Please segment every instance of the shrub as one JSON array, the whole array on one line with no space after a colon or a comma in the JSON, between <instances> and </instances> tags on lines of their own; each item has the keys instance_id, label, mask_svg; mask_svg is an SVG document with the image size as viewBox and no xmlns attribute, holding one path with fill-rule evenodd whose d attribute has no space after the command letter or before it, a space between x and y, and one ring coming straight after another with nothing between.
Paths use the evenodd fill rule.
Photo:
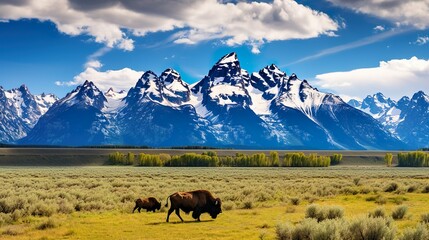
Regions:
<instances>
[{"instance_id":1,"label":"shrub","mask_svg":"<svg viewBox=\"0 0 429 240\"><path fill-rule=\"evenodd\" d=\"M422 214L421 217L421 222L427 224L429 224L429 213L424 213L426 214Z\"/></svg>"},{"instance_id":2,"label":"shrub","mask_svg":"<svg viewBox=\"0 0 429 240\"><path fill-rule=\"evenodd\" d=\"M7 235L14 236L21 234L23 232L18 231L16 228L12 228L10 227L6 229L2 232L3 235Z\"/></svg>"},{"instance_id":3,"label":"shrub","mask_svg":"<svg viewBox=\"0 0 429 240\"><path fill-rule=\"evenodd\" d=\"M40 225L37 226L37 229L42 230L48 229L50 228L54 228L58 226L58 224L51 218L48 219L40 224Z\"/></svg>"},{"instance_id":4,"label":"shrub","mask_svg":"<svg viewBox=\"0 0 429 240\"><path fill-rule=\"evenodd\" d=\"M348 239L357 240L365 239L378 240L394 240L395 229L391 220L383 218L358 217L350 222L348 229L350 235Z\"/></svg>"},{"instance_id":5,"label":"shrub","mask_svg":"<svg viewBox=\"0 0 429 240\"><path fill-rule=\"evenodd\" d=\"M299 205L300 203L300 198L296 197L292 197L290 200L291 204L294 205Z\"/></svg>"},{"instance_id":6,"label":"shrub","mask_svg":"<svg viewBox=\"0 0 429 240\"><path fill-rule=\"evenodd\" d=\"M276 233L276 239L279 240L292 240L292 231L294 227L291 224L287 223L279 223L281 224L277 224L276 227L275 231Z\"/></svg>"},{"instance_id":7,"label":"shrub","mask_svg":"<svg viewBox=\"0 0 429 240\"><path fill-rule=\"evenodd\" d=\"M38 203L36 204L30 208L30 214L34 216L45 216L49 217L54 214L57 210L54 205L50 205L43 203Z\"/></svg>"},{"instance_id":8,"label":"shrub","mask_svg":"<svg viewBox=\"0 0 429 240\"><path fill-rule=\"evenodd\" d=\"M394 182L389 183L385 188L384 191L387 192L393 192L397 190L398 188L398 184Z\"/></svg>"},{"instance_id":9,"label":"shrub","mask_svg":"<svg viewBox=\"0 0 429 240\"><path fill-rule=\"evenodd\" d=\"M290 239L312 239L311 236L315 229L315 227L317 224L316 220L312 219L304 219L300 224L296 225L292 232L292 238Z\"/></svg>"},{"instance_id":10,"label":"shrub","mask_svg":"<svg viewBox=\"0 0 429 240\"><path fill-rule=\"evenodd\" d=\"M409 186L407 189L407 192L410 193L414 192L416 189L416 187L412 185L413 186Z\"/></svg>"},{"instance_id":11,"label":"shrub","mask_svg":"<svg viewBox=\"0 0 429 240\"><path fill-rule=\"evenodd\" d=\"M336 206L330 206L320 207L315 204L313 204L307 207L305 217L307 218L311 218L315 219L319 222L323 221L327 219L335 219L342 218L344 214L344 212L343 208Z\"/></svg>"},{"instance_id":12,"label":"shrub","mask_svg":"<svg viewBox=\"0 0 429 240\"><path fill-rule=\"evenodd\" d=\"M403 234L399 239L402 240L423 240L429 239L429 232L426 225L419 224L415 229L408 228L406 229L405 230Z\"/></svg>"},{"instance_id":13,"label":"shrub","mask_svg":"<svg viewBox=\"0 0 429 240\"><path fill-rule=\"evenodd\" d=\"M369 217L377 218L380 217L384 218L386 215L384 208L379 208L375 209L372 213L371 211L368 215L369 215Z\"/></svg>"},{"instance_id":14,"label":"shrub","mask_svg":"<svg viewBox=\"0 0 429 240\"><path fill-rule=\"evenodd\" d=\"M326 214L326 218L329 219L333 219L342 218L344 214L344 209L342 207L336 206L330 206L325 209L327 213Z\"/></svg>"},{"instance_id":15,"label":"shrub","mask_svg":"<svg viewBox=\"0 0 429 240\"><path fill-rule=\"evenodd\" d=\"M386 166L391 167L392 165L393 155L390 153L386 153L385 157L384 158Z\"/></svg>"},{"instance_id":16,"label":"shrub","mask_svg":"<svg viewBox=\"0 0 429 240\"><path fill-rule=\"evenodd\" d=\"M353 181L356 186L360 185L360 178L354 178Z\"/></svg>"},{"instance_id":17,"label":"shrub","mask_svg":"<svg viewBox=\"0 0 429 240\"><path fill-rule=\"evenodd\" d=\"M342 219L328 220L322 222L318 222L314 219L306 219L294 226L289 223L279 224L276 227L276 239L299 240L341 240L345 239L356 240L393 240L394 238L395 230L391 221L383 218L376 218L360 217L349 222Z\"/></svg>"},{"instance_id":18,"label":"shrub","mask_svg":"<svg viewBox=\"0 0 429 240\"><path fill-rule=\"evenodd\" d=\"M318 216L318 212L321 210L319 210L319 206L315 204L312 204L308 206L305 213L305 218L315 218L315 220Z\"/></svg>"},{"instance_id":19,"label":"shrub","mask_svg":"<svg viewBox=\"0 0 429 240\"><path fill-rule=\"evenodd\" d=\"M252 209L253 207L253 202L251 201L245 201L243 204L243 209Z\"/></svg>"},{"instance_id":20,"label":"shrub","mask_svg":"<svg viewBox=\"0 0 429 240\"><path fill-rule=\"evenodd\" d=\"M222 203L222 208L226 211L232 210L234 208L235 204L232 202L226 202Z\"/></svg>"},{"instance_id":21,"label":"shrub","mask_svg":"<svg viewBox=\"0 0 429 240\"><path fill-rule=\"evenodd\" d=\"M377 195L375 199L375 203L376 203L380 205L382 205L386 204L387 200L386 198L381 195Z\"/></svg>"},{"instance_id":22,"label":"shrub","mask_svg":"<svg viewBox=\"0 0 429 240\"><path fill-rule=\"evenodd\" d=\"M429 193L429 186L425 186L422 191L422 193Z\"/></svg>"},{"instance_id":23,"label":"shrub","mask_svg":"<svg viewBox=\"0 0 429 240\"><path fill-rule=\"evenodd\" d=\"M396 220L399 220L404 218L408 210L408 207L404 205L400 205L402 206L398 206L392 213L392 218Z\"/></svg>"}]
</instances>

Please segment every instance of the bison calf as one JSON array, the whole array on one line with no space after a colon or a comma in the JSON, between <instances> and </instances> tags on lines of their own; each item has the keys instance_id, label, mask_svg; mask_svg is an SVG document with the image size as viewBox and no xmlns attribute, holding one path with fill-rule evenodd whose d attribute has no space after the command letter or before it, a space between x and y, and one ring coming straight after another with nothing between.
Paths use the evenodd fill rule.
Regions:
<instances>
[{"instance_id":1,"label":"bison calf","mask_svg":"<svg viewBox=\"0 0 429 240\"><path fill-rule=\"evenodd\" d=\"M165 206L168 207L168 198L170 198L171 206L168 212L166 221L169 222L169 217L173 210L183 223L183 219L180 215L180 209L187 213L187 214L192 211L192 217L200 222L200 214L208 212L214 220L218 214L222 212L221 207L221 200L218 198L214 198L210 192L206 190L195 190L197 191L185 192L177 192L167 197L167 202Z\"/></svg>"},{"instance_id":2,"label":"bison calf","mask_svg":"<svg viewBox=\"0 0 429 240\"><path fill-rule=\"evenodd\" d=\"M139 214L142 208L147 210L147 212L151 211L155 212L155 211L160 209L161 207L161 203L157 201L158 200L152 197L148 197L150 198L140 199L140 198L135 201L136 204L133 210L133 214L136 209L138 209Z\"/></svg>"}]
</instances>

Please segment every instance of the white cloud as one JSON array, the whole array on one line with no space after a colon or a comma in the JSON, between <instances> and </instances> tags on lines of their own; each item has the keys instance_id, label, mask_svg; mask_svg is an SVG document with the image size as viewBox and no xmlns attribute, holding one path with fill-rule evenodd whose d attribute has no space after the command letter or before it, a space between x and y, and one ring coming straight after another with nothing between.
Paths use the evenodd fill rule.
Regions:
<instances>
[{"instance_id":1,"label":"white cloud","mask_svg":"<svg viewBox=\"0 0 429 240\"><path fill-rule=\"evenodd\" d=\"M102 67L102 65L100 61L96 60L92 60L88 61L85 65L86 68L91 68L98 69Z\"/></svg>"},{"instance_id":2,"label":"white cloud","mask_svg":"<svg viewBox=\"0 0 429 240\"><path fill-rule=\"evenodd\" d=\"M429 43L429 37L427 36L419 36L416 41L415 44L422 45Z\"/></svg>"},{"instance_id":3,"label":"white cloud","mask_svg":"<svg viewBox=\"0 0 429 240\"><path fill-rule=\"evenodd\" d=\"M334 4L343 7L348 8L360 13L369 14L381 18L386 19L397 25L402 26L400 25L412 26L419 29L425 29L429 27L429 0L327 0Z\"/></svg>"},{"instance_id":4,"label":"white cloud","mask_svg":"<svg viewBox=\"0 0 429 240\"><path fill-rule=\"evenodd\" d=\"M373 28L375 31L380 31L380 32L385 30L385 27L380 25L377 26Z\"/></svg>"},{"instance_id":5,"label":"white cloud","mask_svg":"<svg viewBox=\"0 0 429 240\"><path fill-rule=\"evenodd\" d=\"M77 85L82 84L87 80L92 81L99 89L103 91L107 91L111 87L117 91L120 90L124 90L128 91L132 87L133 87L144 72L145 71L137 71L129 68L125 68L117 70L112 70L102 71L98 69L103 65L98 61L91 61L87 62L85 70L73 78L73 80L68 82L60 82L58 81L54 83L59 86L73 86Z\"/></svg>"},{"instance_id":6,"label":"white cloud","mask_svg":"<svg viewBox=\"0 0 429 240\"><path fill-rule=\"evenodd\" d=\"M173 1L131 0L112 0L100 1L66 0L47 1L29 0L27 1L9 1L5 3L0 3L0 19L15 20L30 18L54 22L59 31L72 36L84 34L92 36L95 42L103 43L110 48L114 47L129 51L133 50L134 42L130 37L142 37L151 32L178 30L180 34L171 34L175 37L171 40L178 44L196 44L203 41L212 40L218 40L230 46L246 44L252 47L252 52L258 53L261 45L267 42L294 39L304 39L317 37L321 35L333 36L339 28L339 24L324 13L316 11L292 0L275 0L270 3L252 1L252 2L241 1L234 3L212 0L177 0Z\"/></svg>"},{"instance_id":7,"label":"white cloud","mask_svg":"<svg viewBox=\"0 0 429 240\"><path fill-rule=\"evenodd\" d=\"M349 96L357 96L364 97L369 94L381 92L387 96L398 99L405 95L409 96L418 91L429 89L429 60L421 59L414 57L407 59L395 59L388 61L381 61L378 67L357 69L345 72L334 72L316 75L316 85L322 88L329 89L335 92Z\"/></svg>"}]
</instances>

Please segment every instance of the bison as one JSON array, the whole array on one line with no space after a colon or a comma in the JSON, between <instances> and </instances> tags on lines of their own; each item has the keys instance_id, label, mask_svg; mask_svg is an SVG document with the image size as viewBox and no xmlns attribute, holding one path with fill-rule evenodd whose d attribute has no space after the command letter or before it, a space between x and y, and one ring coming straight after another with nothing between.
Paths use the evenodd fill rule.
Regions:
<instances>
[{"instance_id":1,"label":"bison","mask_svg":"<svg viewBox=\"0 0 429 240\"><path fill-rule=\"evenodd\" d=\"M142 208L147 210L147 212L151 211L155 212L155 211L160 209L161 207L161 203L156 200L158 199L151 197L148 198L142 199L140 198L135 201L136 204L133 210L133 214L136 209L138 209L139 214Z\"/></svg>"},{"instance_id":2,"label":"bison","mask_svg":"<svg viewBox=\"0 0 429 240\"><path fill-rule=\"evenodd\" d=\"M192 217L200 222L200 215L207 212L214 219L222 212L221 207L221 200L218 198L214 198L210 192L206 190L195 190L197 191L185 192L177 192L167 197L167 201L165 207L168 207L168 198L170 198L171 206L168 212L166 222L169 222L169 216L174 210L182 222L184 221L180 215L180 209L184 211L187 214L192 211Z\"/></svg>"}]
</instances>

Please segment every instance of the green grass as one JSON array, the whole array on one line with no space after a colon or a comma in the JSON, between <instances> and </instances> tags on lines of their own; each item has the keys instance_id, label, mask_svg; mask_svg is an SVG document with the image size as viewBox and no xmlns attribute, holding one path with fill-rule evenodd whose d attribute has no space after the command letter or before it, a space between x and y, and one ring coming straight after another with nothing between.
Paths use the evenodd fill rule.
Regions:
<instances>
[{"instance_id":1,"label":"green grass","mask_svg":"<svg viewBox=\"0 0 429 240\"><path fill-rule=\"evenodd\" d=\"M399 237L405 228L410 227L414 228L421 220L421 215L429 212L429 201L428 194L422 192L428 181L428 175L424 169L411 168L363 167L297 168L162 168L105 167L59 167L45 168L13 167L0 169L0 235L2 239L169 239L173 234L176 239L257 239L262 235L267 239L275 239L275 228L277 224L287 222L297 224L304 220L307 207L312 203L322 206L341 207L344 211L344 219L350 219L373 212L382 206L388 217L401 204L409 206L405 218L394 222ZM149 213L131 214L135 198L153 196L165 203L165 197L176 191L196 190L194 189L208 189L217 197L221 198L225 207L217 219L213 220L206 214L202 215L202 222L195 222L190 215L182 213L185 223L180 223L178 217L173 213L170 218L173 223L165 223L166 212ZM385 192L386 186L393 182L399 186L392 192ZM381 206L375 200L380 196L387 201ZM407 190L411 185L417 189L410 194ZM300 200L296 206L290 201L295 198ZM49 222L49 227L40 227ZM359 177L359 185L354 182ZM250 201L252 208L248 207Z\"/></svg>"}]
</instances>

